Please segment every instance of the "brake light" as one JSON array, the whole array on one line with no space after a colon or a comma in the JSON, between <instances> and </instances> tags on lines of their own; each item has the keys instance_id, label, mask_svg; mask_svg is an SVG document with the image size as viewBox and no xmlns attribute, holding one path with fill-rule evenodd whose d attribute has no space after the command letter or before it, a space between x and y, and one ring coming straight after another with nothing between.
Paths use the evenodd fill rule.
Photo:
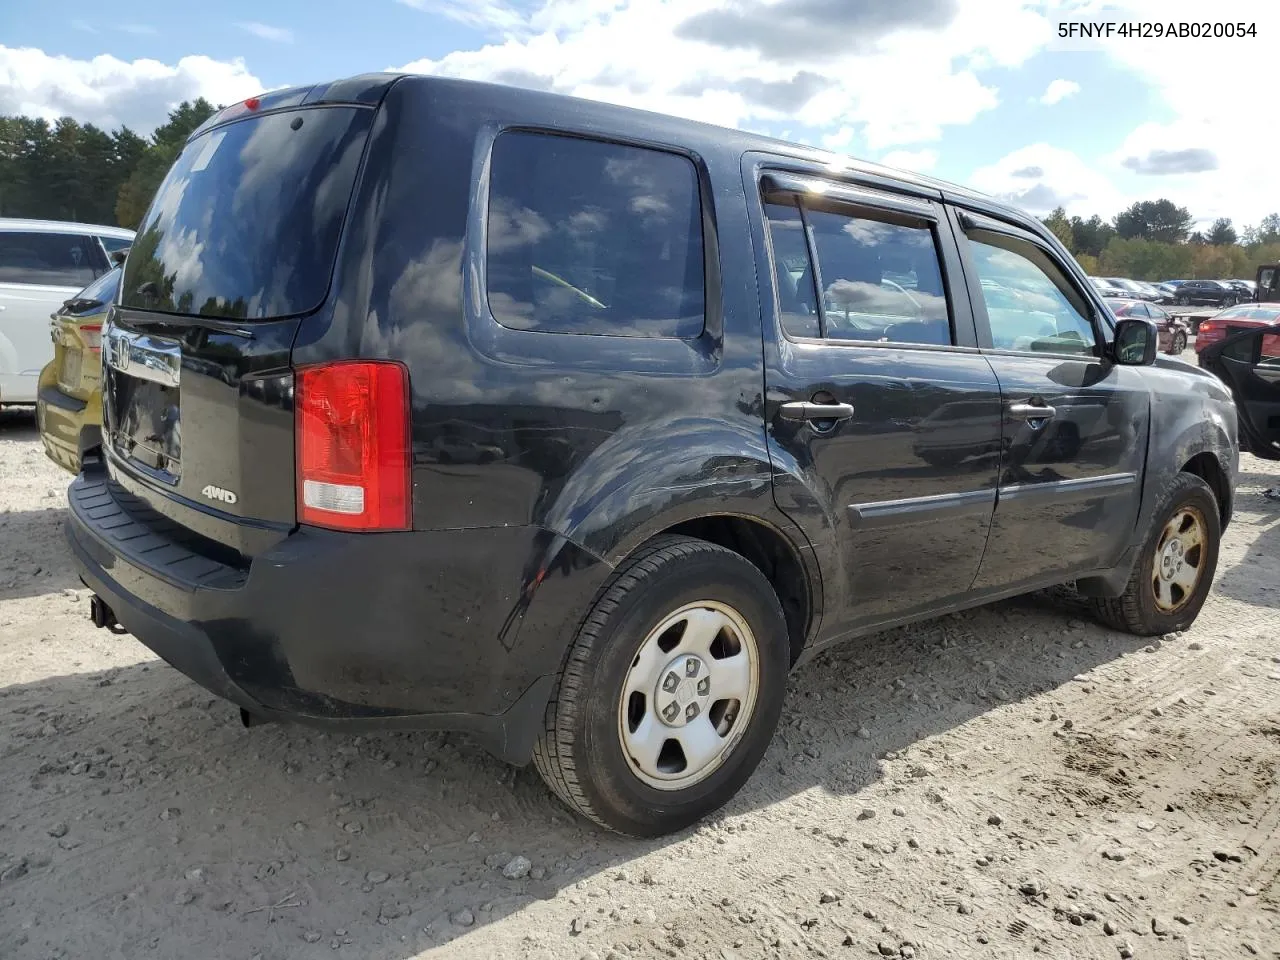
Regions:
<instances>
[{"instance_id":1,"label":"brake light","mask_svg":"<svg viewBox=\"0 0 1280 960\"><path fill-rule=\"evenodd\" d=\"M385 361L345 361L298 369L296 379L295 416L297 443L298 522L344 530L404 530L410 527L409 381L407 369L400 363Z\"/></svg>"},{"instance_id":2,"label":"brake light","mask_svg":"<svg viewBox=\"0 0 1280 960\"><path fill-rule=\"evenodd\" d=\"M87 348L93 352L100 352L101 348L101 324L93 325L81 325L79 328L83 340Z\"/></svg>"},{"instance_id":3,"label":"brake light","mask_svg":"<svg viewBox=\"0 0 1280 960\"><path fill-rule=\"evenodd\" d=\"M256 111L260 105L260 99L256 97L251 97L243 101L243 106L249 111Z\"/></svg>"}]
</instances>

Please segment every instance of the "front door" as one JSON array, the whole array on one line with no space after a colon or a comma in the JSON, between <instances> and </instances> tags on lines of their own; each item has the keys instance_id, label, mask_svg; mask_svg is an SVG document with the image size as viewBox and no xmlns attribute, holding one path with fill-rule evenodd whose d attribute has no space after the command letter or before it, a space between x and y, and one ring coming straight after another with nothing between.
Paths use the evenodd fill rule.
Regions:
<instances>
[{"instance_id":1,"label":"front door","mask_svg":"<svg viewBox=\"0 0 1280 960\"><path fill-rule=\"evenodd\" d=\"M962 212L956 220L980 341L999 381L1004 412L998 501L992 531L976 586L995 589L1112 568L1121 558L1132 537L1140 503L1141 478L1146 455L1151 401L1142 371L1105 360L1106 323L1101 309L1051 248L1034 235L1009 224Z\"/></svg>"},{"instance_id":2,"label":"front door","mask_svg":"<svg viewBox=\"0 0 1280 960\"><path fill-rule=\"evenodd\" d=\"M961 273L953 241L939 202L876 193L828 181L765 174L760 226L764 251L758 272L765 316L766 420L777 503L829 557L824 638L911 614L967 593L979 566L993 513L1000 433L1000 389L988 363L978 352L968 302L948 296L948 281Z\"/></svg>"},{"instance_id":3,"label":"front door","mask_svg":"<svg viewBox=\"0 0 1280 960\"><path fill-rule=\"evenodd\" d=\"M1235 399L1243 448L1258 457L1270 460L1280 460L1280 323L1249 328L1227 327L1225 339L1206 348L1201 355L1201 363L1215 373L1226 383Z\"/></svg>"}]
</instances>

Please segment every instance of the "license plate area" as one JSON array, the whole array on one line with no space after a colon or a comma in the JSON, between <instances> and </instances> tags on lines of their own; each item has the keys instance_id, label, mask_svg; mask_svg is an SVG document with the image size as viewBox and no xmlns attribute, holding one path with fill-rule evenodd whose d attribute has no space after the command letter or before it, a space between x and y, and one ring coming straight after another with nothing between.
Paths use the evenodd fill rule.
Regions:
<instances>
[{"instance_id":1,"label":"license plate area","mask_svg":"<svg viewBox=\"0 0 1280 960\"><path fill-rule=\"evenodd\" d=\"M79 390L81 382L82 354L78 349L71 348L64 345L61 349L61 356L58 374L58 384L64 391L69 392Z\"/></svg>"},{"instance_id":2,"label":"license plate area","mask_svg":"<svg viewBox=\"0 0 1280 960\"><path fill-rule=\"evenodd\" d=\"M104 366L107 372L104 394L104 415L108 442L116 454L157 479L169 484L177 484L181 476L181 354L178 342L108 328L104 341Z\"/></svg>"}]
</instances>

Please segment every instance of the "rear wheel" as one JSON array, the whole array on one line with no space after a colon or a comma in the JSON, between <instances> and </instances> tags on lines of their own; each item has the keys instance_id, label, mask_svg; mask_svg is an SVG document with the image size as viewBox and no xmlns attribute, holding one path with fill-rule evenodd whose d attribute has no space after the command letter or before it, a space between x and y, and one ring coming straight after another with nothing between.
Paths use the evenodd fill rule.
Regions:
<instances>
[{"instance_id":1,"label":"rear wheel","mask_svg":"<svg viewBox=\"0 0 1280 960\"><path fill-rule=\"evenodd\" d=\"M1189 305L1191 301L1186 295L1181 295L1176 298L1177 304L1185 306Z\"/></svg>"},{"instance_id":2,"label":"rear wheel","mask_svg":"<svg viewBox=\"0 0 1280 960\"><path fill-rule=\"evenodd\" d=\"M533 753L536 770L568 806L608 829L639 836L656 836L686 827L725 804L740 788L762 758L779 720L789 664L789 641L783 613L770 583L756 567L737 553L707 542L683 537L661 537L619 570L589 613L569 651L546 711L546 724Z\"/></svg>"},{"instance_id":3,"label":"rear wheel","mask_svg":"<svg viewBox=\"0 0 1280 960\"><path fill-rule=\"evenodd\" d=\"M1191 474L1180 473L1172 481L1155 516L1124 593L1120 597L1095 599L1095 608L1100 618L1110 626L1141 636L1153 635L1184 630L1194 622L1208 595L1216 569L1221 531L1219 507L1211 489L1204 480Z\"/></svg>"},{"instance_id":4,"label":"rear wheel","mask_svg":"<svg viewBox=\"0 0 1280 960\"><path fill-rule=\"evenodd\" d=\"M1179 331L1174 334L1171 351L1174 356L1182 354L1185 350L1187 345L1187 335L1183 332Z\"/></svg>"}]
</instances>

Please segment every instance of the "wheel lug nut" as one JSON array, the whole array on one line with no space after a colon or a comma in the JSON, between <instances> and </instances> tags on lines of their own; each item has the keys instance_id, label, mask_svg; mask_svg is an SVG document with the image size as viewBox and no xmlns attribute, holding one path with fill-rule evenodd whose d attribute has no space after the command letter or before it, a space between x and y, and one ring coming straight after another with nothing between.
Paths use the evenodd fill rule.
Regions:
<instances>
[{"instance_id":1,"label":"wheel lug nut","mask_svg":"<svg viewBox=\"0 0 1280 960\"><path fill-rule=\"evenodd\" d=\"M690 703L685 710L686 720L692 720L697 717L699 710L697 703Z\"/></svg>"},{"instance_id":2,"label":"wheel lug nut","mask_svg":"<svg viewBox=\"0 0 1280 960\"><path fill-rule=\"evenodd\" d=\"M696 677L699 671L699 662L695 659L689 659L686 663L686 675L689 677Z\"/></svg>"},{"instance_id":3,"label":"wheel lug nut","mask_svg":"<svg viewBox=\"0 0 1280 960\"><path fill-rule=\"evenodd\" d=\"M678 705L673 700L667 707L663 709L662 714L665 719L669 722L675 721L679 711Z\"/></svg>"},{"instance_id":4,"label":"wheel lug nut","mask_svg":"<svg viewBox=\"0 0 1280 960\"><path fill-rule=\"evenodd\" d=\"M664 679L662 687L665 692L673 692L679 684L680 679L674 671L670 671Z\"/></svg>"},{"instance_id":5,"label":"wheel lug nut","mask_svg":"<svg viewBox=\"0 0 1280 960\"><path fill-rule=\"evenodd\" d=\"M710 683L710 678L703 678L698 684L697 691L700 696L704 696L709 693Z\"/></svg>"}]
</instances>

